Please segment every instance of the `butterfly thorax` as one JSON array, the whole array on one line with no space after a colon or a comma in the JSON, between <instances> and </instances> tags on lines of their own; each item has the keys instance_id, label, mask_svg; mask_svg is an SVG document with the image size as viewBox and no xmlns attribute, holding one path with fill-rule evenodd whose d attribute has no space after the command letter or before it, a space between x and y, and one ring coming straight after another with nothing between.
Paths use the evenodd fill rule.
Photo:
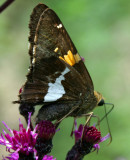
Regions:
<instances>
[{"instance_id":1,"label":"butterfly thorax","mask_svg":"<svg viewBox=\"0 0 130 160\"><path fill-rule=\"evenodd\" d=\"M85 95L84 99L82 100L81 101L78 108L72 113L72 116L77 117L78 116L82 116L84 114L88 113L93 110L96 106L97 104L97 100L94 94L92 93L88 95Z\"/></svg>"},{"instance_id":2,"label":"butterfly thorax","mask_svg":"<svg viewBox=\"0 0 130 160\"><path fill-rule=\"evenodd\" d=\"M100 93L96 91L94 91L94 96L96 97L97 101L97 106L102 106L105 102L104 103L104 98L101 93Z\"/></svg>"},{"instance_id":3,"label":"butterfly thorax","mask_svg":"<svg viewBox=\"0 0 130 160\"><path fill-rule=\"evenodd\" d=\"M86 95L84 99L79 106L71 115L75 117L79 116L83 116L81 115L86 114L92 111L95 107L99 105L101 101L104 101L104 99L100 93L95 91L94 92L88 95Z\"/></svg>"}]
</instances>

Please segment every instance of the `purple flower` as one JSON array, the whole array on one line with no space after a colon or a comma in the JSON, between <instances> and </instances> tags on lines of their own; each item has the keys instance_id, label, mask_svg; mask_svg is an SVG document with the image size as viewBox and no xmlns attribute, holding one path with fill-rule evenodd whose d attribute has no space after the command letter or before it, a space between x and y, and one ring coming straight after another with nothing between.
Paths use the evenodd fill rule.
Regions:
<instances>
[{"instance_id":1,"label":"purple flower","mask_svg":"<svg viewBox=\"0 0 130 160\"><path fill-rule=\"evenodd\" d=\"M89 127L90 126L85 126L84 129L83 134L83 138L82 139L87 142L93 144L95 144L99 142L101 138L101 132L97 130L97 128L93 126Z\"/></svg>"},{"instance_id":2,"label":"purple flower","mask_svg":"<svg viewBox=\"0 0 130 160\"><path fill-rule=\"evenodd\" d=\"M25 155L29 155L30 153L34 153L35 151L34 146L35 148L37 134L36 131L37 125L33 131L31 131L30 125L31 117L31 113L29 113L29 115L27 129L24 128L23 125L19 119L19 131L13 130L11 130L3 121L3 123L10 133L11 134L6 133L4 129L3 132L5 134L1 134L0 139L0 143L1 145L5 145L7 150L7 151L11 152L11 150L15 151L13 152L15 153L11 154L11 158L7 157L7 158L11 160L15 160L17 156L17 153Z\"/></svg>"},{"instance_id":3,"label":"purple flower","mask_svg":"<svg viewBox=\"0 0 130 160\"><path fill-rule=\"evenodd\" d=\"M74 132L75 138L75 142L76 142L80 139L85 142L90 144L93 145L94 150L97 150L98 151L100 147L99 144L99 143L104 141L110 137L110 134L108 134L104 137L101 137L101 132L97 130L97 128L93 126L90 127L86 125L85 126L81 124L80 125L78 129L77 128L77 123L75 120L75 128L76 128Z\"/></svg>"},{"instance_id":4,"label":"purple flower","mask_svg":"<svg viewBox=\"0 0 130 160\"><path fill-rule=\"evenodd\" d=\"M92 150L93 149L98 151L100 147L99 144L101 142L105 140L111 136L109 134L106 136L102 138L101 136L101 132L97 130L98 129L94 126L91 126L91 127L87 125L83 126L85 125L80 124L79 128L77 128L77 124L76 119L74 123L75 125L75 131L73 132L75 136L75 143L72 147L70 151L67 153L66 160L80 160L78 159L82 160L83 159L85 155L89 154Z\"/></svg>"},{"instance_id":5,"label":"purple flower","mask_svg":"<svg viewBox=\"0 0 130 160\"><path fill-rule=\"evenodd\" d=\"M39 122L37 129L38 136L37 136L35 148L37 152L37 155L42 158L45 155L51 152L53 146L52 141L52 139L54 135L56 132L55 126L54 125L51 121L43 120Z\"/></svg>"},{"instance_id":6,"label":"purple flower","mask_svg":"<svg viewBox=\"0 0 130 160\"><path fill-rule=\"evenodd\" d=\"M53 159L53 156L45 155L42 160L56 160L56 158Z\"/></svg>"},{"instance_id":7,"label":"purple flower","mask_svg":"<svg viewBox=\"0 0 130 160\"><path fill-rule=\"evenodd\" d=\"M5 160L18 160L19 158L19 154L16 152L13 153L8 156L2 159Z\"/></svg>"},{"instance_id":8,"label":"purple flower","mask_svg":"<svg viewBox=\"0 0 130 160\"><path fill-rule=\"evenodd\" d=\"M40 121L37 128L38 136L39 137L45 140L47 140L52 139L52 138L54 135L56 131L54 124L50 121L45 120L41 120L43 121Z\"/></svg>"},{"instance_id":9,"label":"purple flower","mask_svg":"<svg viewBox=\"0 0 130 160\"><path fill-rule=\"evenodd\" d=\"M109 133L105 136L100 138L100 140L98 141L99 142L93 145L94 150L97 150L97 152L100 148L99 143L100 143L108 139L109 137L110 139L110 134Z\"/></svg>"},{"instance_id":10,"label":"purple flower","mask_svg":"<svg viewBox=\"0 0 130 160\"><path fill-rule=\"evenodd\" d=\"M9 158L9 156L4 158L3 160L18 160L19 158L19 154L17 153L12 153L12 155L11 153ZM57 159L52 157L54 156L47 155L45 155L42 160L55 160ZM38 156L34 156L36 160L38 160Z\"/></svg>"},{"instance_id":11,"label":"purple flower","mask_svg":"<svg viewBox=\"0 0 130 160\"><path fill-rule=\"evenodd\" d=\"M77 142L80 138L81 140L83 130L83 126L84 127L81 123L78 129L77 128L77 124L76 119L74 123L75 123L75 129L74 133L75 137L75 142Z\"/></svg>"}]
</instances>

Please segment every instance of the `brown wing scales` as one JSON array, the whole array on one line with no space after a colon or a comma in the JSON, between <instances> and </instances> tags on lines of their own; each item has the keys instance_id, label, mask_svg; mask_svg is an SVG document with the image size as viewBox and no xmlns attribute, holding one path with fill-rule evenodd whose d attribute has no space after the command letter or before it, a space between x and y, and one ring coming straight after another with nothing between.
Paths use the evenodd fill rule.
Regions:
<instances>
[{"instance_id":1,"label":"brown wing scales","mask_svg":"<svg viewBox=\"0 0 130 160\"><path fill-rule=\"evenodd\" d=\"M27 103L44 103L44 98L48 92L49 86L53 86L55 83L63 92L65 89L65 93L57 100L60 101L66 100L67 101L73 100L77 101L82 98L81 95L88 94L93 91L93 84L88 72L75 47L63 25L58 17L53 10L49 9L46 5L40 4L35 7L31 16L30 25L29 24L30 31L30 35L29 39L30 45L29 53L31 58L31 64L30 71L27 76L27 80L24 86L22 91L19 96L20 98L19 102L22 103L26 102ZM69 72L64 75L61 74L68 68ZM61 78L58 83L59 78ZM51 94L53 95L53 90ZM54 95L56 94L54 91Z\"/></svg>"}]
</instances>

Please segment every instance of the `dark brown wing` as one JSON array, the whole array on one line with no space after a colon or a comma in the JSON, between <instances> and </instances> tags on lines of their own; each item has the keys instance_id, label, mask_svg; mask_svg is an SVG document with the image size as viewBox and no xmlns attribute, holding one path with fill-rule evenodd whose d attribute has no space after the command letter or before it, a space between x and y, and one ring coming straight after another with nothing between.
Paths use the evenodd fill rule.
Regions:
<instances>
[{"instance_id":1,"label":"dark brown wing","mask_svg":"<svg viewBox=\"0 0 130 160\"><path fill-rule=\"evenodd\" d=\"M83 98L83 95L88 94L93 91L93 86L92 81L87 70L76 49L59 18L57 16L54 11L53 11L43 4L38 4L40 5L36 6L31 16L30 29L31 36L29 37L31 46L29 52L32 61L30 71L27 77L27 81L23 87L22 91L19 96L20 98L20 103L39 103L68 100L69 101L74 100L72 101L77 101Z\"/></svg>"},{"instance_id":2,"label":"dark brown wing","mask_svg":"<svg viewBox=\"0 0 130 160\"><path fill-rule=\"evenodd\" d=\"M40 103L57 101L65 101L63 100L70 101L78 101L81 99L86 87L82 78L78 72L72 67L67 64L63 61L56 57L52 56L51 57L43 59L37 60L36 61L34 66L30 73L29 73L27 81L23 87L22 91L19 96L20 96L20 103ZM33 76L33 81L29 78Z\"/></svg>"},{"instance_id":3,"label":"dark brown wing","mask_svg":"<svg viewBox=\"0 0 130 160\"><path fill-rule=\"evenodd\" d=\"M29 28L30 30L29 42L30 44L29 49L29 53L31 61L32 63L33 55L33 51L34 43L34 39L36 31L37 25L41 15L43 12L43 11L48 7L43 4L38 4L33 10L31 15L30 18Z\"/></svg>"},{"instance_id":4,"label":"dark brown wing","mask_svg":"<svg viewBox=\"0 0 130 160\"><path fill-rule=\"evenodd\" d=\"M39 54L45 58L52 55L58 57L60 56L64 58L65 55L67 59L69 57L67 57L69 53L73 55L72 59L74 59L74 62L72 62L73 67L78 71L83 78L86 83L86 85L87 87L92 89L93 91L93 84L90 76L85 66L83 61L78 57L80 57L74 45L67 32L62 23L58 17L55 12L46 6L42 4L40 5L44 7L43 8L44 10L40 18L37 28L37 30L35 38L36 47L34 50L34 57L39 57ZM43 51L44 49L44 53Z\"/></svg>"}]
</instances>

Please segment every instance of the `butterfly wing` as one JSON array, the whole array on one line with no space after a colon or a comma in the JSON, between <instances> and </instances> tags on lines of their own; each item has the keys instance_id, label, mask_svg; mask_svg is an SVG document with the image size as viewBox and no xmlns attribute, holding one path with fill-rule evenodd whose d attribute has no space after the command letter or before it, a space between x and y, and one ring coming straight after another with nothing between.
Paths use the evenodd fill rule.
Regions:
<instances>
[{"instance_id":1,"label":"butterfly wing","mask_svg":"<svg viewBox=\"0 0 130 160\"><path fill-rule=\"evenodd\" d=\"M86 84L88 87L93 89L93 84L90 76L86 68L77 51L64 26L54 11L49 8L43 4L42 3L44 9L45 8L40 18L37 28L37 32L35 38L36 44L39 44L41 45L38 48L38 45L37 46L34 54L37 53L36 57L39 57L39 54L41 54L45 57L48 57L49 54L56 56L57 57L61 57L65 60L77 70L83 78L86 83ZM41 42L43 43L40 44L40 42ZM44 54L43 52L44 49Z\"/></svg>"},{"instance_id":2,"label":"butterfly wing","mask_svg":"<svg viewBox=\"0 0 130 160\"><path fill-rule=\"evenodd\" d=\"M77 101L82 98L84 94L90 94L90 92L93 92L93 84L89 74L84 64L68 34L60 20L53 10L49 9L48 7L43 4L40 4L33 10L36 11L35 15L33 11L32 18L34 14L34 21L31 17L30 28L31 32L30 41L31 46L29 52L31 59L31 65L29 74L27 76L27 80L20 94L20 101L21 103L25 102L30 103L39 103L68 100L66 101Z\"/></svg>"},{"instance_id":3,"label":"butterfly wing","mask_svg":"<svg viewBox=\"0 0 130 160\"><path fill-rule=\"evenodd\" d=\"M33 10L33 11L30 17L29 29L30 29L29 44L30 44L29 49L29 53L31 62L32 62L33 56L33 49L35 42L34 44L34 39L36 31L37 25L41 15L43 12L43 11L48 7L43 4L38 4Z\"/></svg>"}]
</instances>

